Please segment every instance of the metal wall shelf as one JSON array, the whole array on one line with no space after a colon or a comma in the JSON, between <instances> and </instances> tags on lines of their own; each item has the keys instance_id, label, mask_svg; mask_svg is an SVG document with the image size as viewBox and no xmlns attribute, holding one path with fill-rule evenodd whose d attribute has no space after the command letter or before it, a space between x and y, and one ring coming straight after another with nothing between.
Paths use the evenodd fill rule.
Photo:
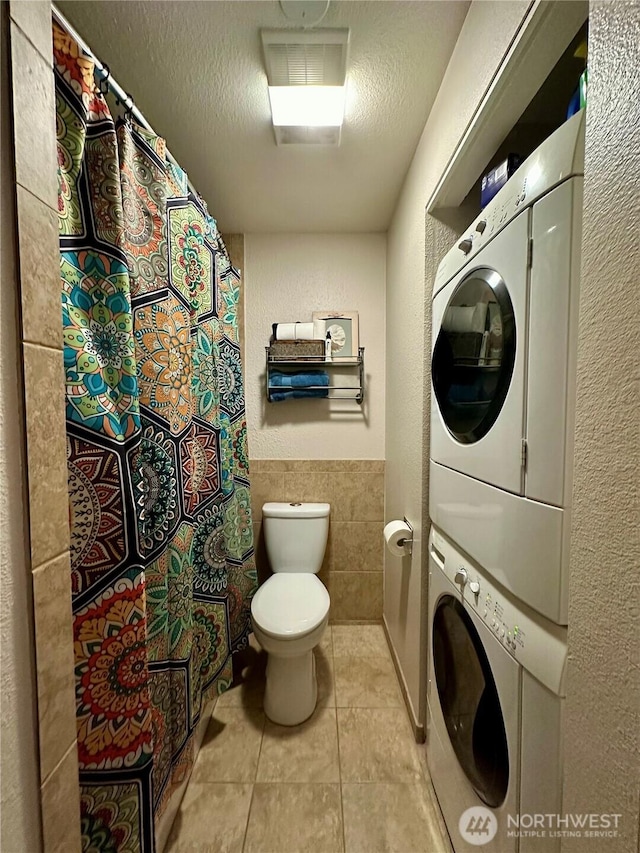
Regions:
<instances>
[{"instance_id":1,"label":"metal wall shelf","mask_svg":"<svg viewBox=\"0 0 640 853\"><path fill-rule=\"evenodd\" d=\"M265 350L266 356L266 394L268 402L273 402L272 393L278 391L289 391L296 390L289 386L271 385L271 373L274 369L287 368L281 372L289 373L303 370L307 368L327 370L330 376L330 382L329 386L319 385L296 386L301 390L327 390L327 397L311 397L307 399L329 399L352 400L361 405L364 401L364 347L360 347L358 357L334 357L328 360L321 356L309 356L293 358L274 357L271 353L271 347L267 346ZM346 385L339 385L331 384L332 373L343 371L353 372L358 384Z\"/></svg>"}]
</instances>

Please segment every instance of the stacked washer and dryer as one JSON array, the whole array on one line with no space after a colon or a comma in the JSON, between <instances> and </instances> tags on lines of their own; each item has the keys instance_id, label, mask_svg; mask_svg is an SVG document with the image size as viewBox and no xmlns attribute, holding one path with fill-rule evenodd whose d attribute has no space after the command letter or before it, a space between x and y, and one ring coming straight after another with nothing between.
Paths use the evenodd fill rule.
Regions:
<instances>
[{"instance_id":1,"label":"stacked washer and dryer","mask_svg":"<svg viewBox=\"0 0 640 853\"><path fill-rule=\"evenodd\" d=\"M433 783L456 853L481 849L498 853L552 853L561 842L549 832L523 834L518 815L560 814L562 803L562 717L565 686L568 576L584 146L584 110L567 121L528 158L443 259L434 282L431 425L428 639L427 758ZM493 829L485 822L463 824L460 817L472 806L489 810Z\"/></svg>"}]
</instances>

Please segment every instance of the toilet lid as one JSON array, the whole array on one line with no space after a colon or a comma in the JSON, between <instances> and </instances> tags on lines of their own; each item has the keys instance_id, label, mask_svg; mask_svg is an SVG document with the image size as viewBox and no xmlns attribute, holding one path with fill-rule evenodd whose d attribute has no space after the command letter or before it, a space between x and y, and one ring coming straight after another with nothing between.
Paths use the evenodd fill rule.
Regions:
<instances>
[{"instance_id":1,"label":"toilet lid","mask_svg":"<svg viewBox=\"0 0 640 853\"><path fill-rule=\"evenodd\" d=\"M319 626L328 613L330 600L327 590L315 574L282 572L272 575L257 591L253 598L251 607L252 617L260 629L275 637L286 637L291 638L303 636Z\"/></svg>"}]
</instances>

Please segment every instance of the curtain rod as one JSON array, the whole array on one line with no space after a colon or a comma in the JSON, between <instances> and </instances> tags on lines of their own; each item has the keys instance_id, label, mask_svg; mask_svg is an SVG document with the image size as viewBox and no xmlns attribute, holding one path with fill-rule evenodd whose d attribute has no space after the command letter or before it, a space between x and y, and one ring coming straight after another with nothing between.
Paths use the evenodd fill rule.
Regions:
<instances>
[{"instance_id":1,"label":"curtain rod","mask_svg":"<svg viewBox=\"0 0 640 853\"><path fill-rule=\"evenodd\" d=\"M77 42L79 46L94 62L97 69L101 72L109 87L130 114L135 118L136 122L154 135L159 136L136 105L131 95L124 90L112 76L108 67L101 62L83 38L79 35L75 29L56 7L52 2L51 7L53 16L63 29ZM180 165L166 147L165 152L167 159L180 168ZM199 193L195 189L190 180L188 180L188 187L195 196L199 197Z\"/></svg>"}]
</instances>

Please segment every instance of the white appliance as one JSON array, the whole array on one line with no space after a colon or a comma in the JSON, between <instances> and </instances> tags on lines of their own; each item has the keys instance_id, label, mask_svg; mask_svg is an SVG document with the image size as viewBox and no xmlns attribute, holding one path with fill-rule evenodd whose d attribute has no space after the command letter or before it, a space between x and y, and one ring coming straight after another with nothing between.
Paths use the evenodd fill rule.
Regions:
<instances>
[{"instance_id":1,"label":"white appliance","mask_svg":"<svg viewBox=\"0 0 640 853\"><path fill-rule=\"evenodd\" d=\"M446 537L432 527L429 542L429 630L427 720L427 759L433 784L456 853L469 853L480 848L488 853L555 853L561 842L548 831L545 837L517 837L517 815L562 814L562 753L561 738L566 656L566 628L550 622L491 582L477 565L460 553ZM463 816L467 808L483 807L498 821L495 836L486 843L482 836L472 845L462 833L470 824Z\"/></svg>"},{"instance_id":2,"label":"white appliance","mask_svg":"<svg viewBox=\"0 0 640 853\"><path fill-rule=\"evenodd\" d=\"M320 643L328 623L330 604L329 594L317 575L321 567L328 537L330 505L326 503L268 502L263 505L262 510L266 549L273 574L256 591L251 604L252 627L256 638L268 655L267 661L264 706L265 715L275 723L288 726L298 725L311 716L316 706L317 696L316 664L313 650Z\"/></svg>"},{"instance_id":3,"label":"white appliance","mask_svg":"<svg viewBox=\"0 0 640 853\"><path fill-rule=\"evenodd\" d=\"M558 624L567 624L567 563L571 497L584 145L584 110L565 123L531 155L473 223L468 233L445 255L436 275L433 294L430 515L434 522L516 596Z\"/></svg>"}]
</instances>

